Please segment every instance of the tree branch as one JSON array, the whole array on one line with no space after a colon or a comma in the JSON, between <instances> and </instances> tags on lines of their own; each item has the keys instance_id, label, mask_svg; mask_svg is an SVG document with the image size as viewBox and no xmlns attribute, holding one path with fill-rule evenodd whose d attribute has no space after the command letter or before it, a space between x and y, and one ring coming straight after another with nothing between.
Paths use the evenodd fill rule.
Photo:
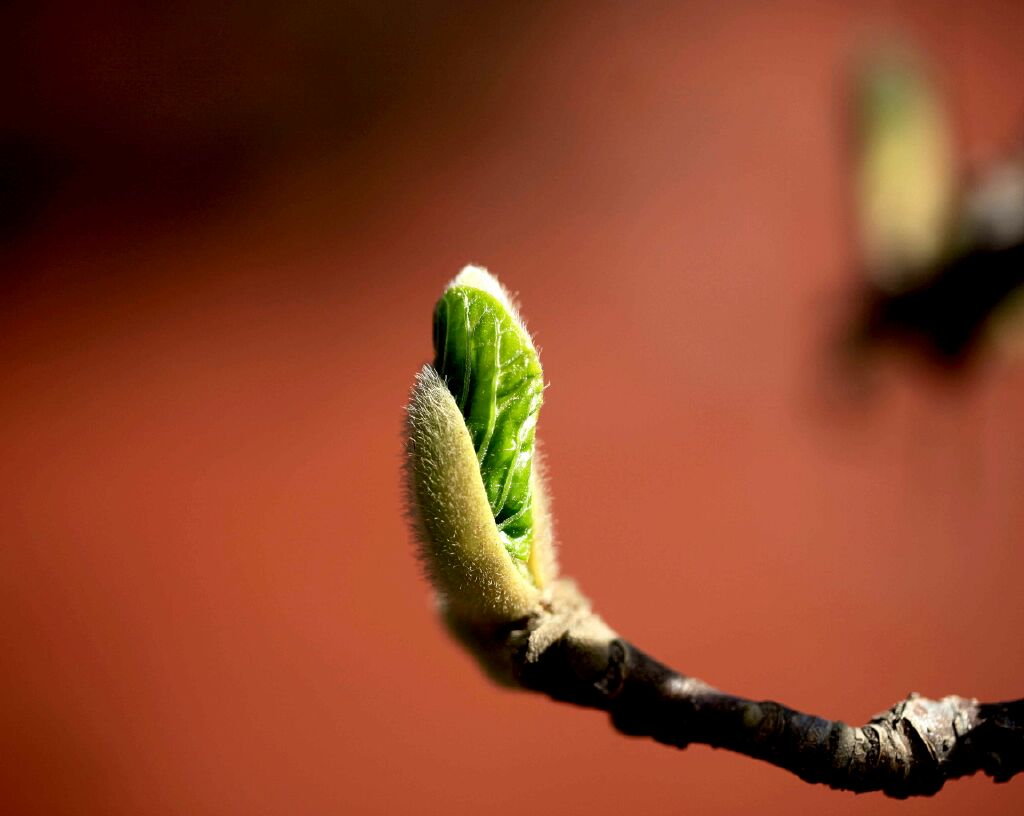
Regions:
<instances>
[{"instance_id":1,"label":"tree branch","mask_svg":"<svg viewBox=\"0 0 1024 816\"><path fill-rule=\"evenodd\" d=\"M548 608L531 619L497 629L477 628L448 618L454 633L476 654L493 678L563 701L608 712L614 727L624 735L649 737L667 745L684 748L693 742L730 750L782 767L809 782L857 792L880 791L894 798L934 795L949 780L982 771L1001 783L1024 770L1024 700L991 704L952 695L935 701L913 693L860 728L803 713L771 701L754 701L720 692L702 681L676 672L612 633L573 589L569 610Z\"/></svg>"},{"instance_id":2,"label":"tree branch","mask_svg":"<svg viewBox=\"0 0 1024 816\"><path fill-rule=\"evenodd\" d=\"M569 640L561 640L545 651L535 663L521 662L519 676L521 685L567 702L608 711L616 729L629 736L646 736L681 749L694 742L735 751L793 772L805 781L858 792L879 791L896 798L937 793L947 780L983 771L1000 783L1024 769L1024 700L997 704L979 704L976 700L951 696L935 701L913 694L859 728L802 713L775 702L748 700L718 691L698 679L678 674L622 639L612 641L604 673L588 676L579 674L579 661Z\"/></svg>"}]
</instances>

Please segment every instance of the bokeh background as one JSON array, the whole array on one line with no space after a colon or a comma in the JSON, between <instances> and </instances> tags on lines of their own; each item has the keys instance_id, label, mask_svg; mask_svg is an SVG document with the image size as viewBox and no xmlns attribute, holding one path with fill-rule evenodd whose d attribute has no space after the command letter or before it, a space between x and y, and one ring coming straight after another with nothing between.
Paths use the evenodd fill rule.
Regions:
<instances>
[{"instance_id":1,"label":"bokeh background","mask_svg":"<svg viewBox=\"0 0 1024 816\"><path fill-rule=\"evenodd\" d=\"M487 265L519 294L551 382L540 425L551 477L564 571L576 577L614 627L660 659L727 689L859 723L912 690L996 700L1023 696L1024 363L992 356L966 376L939 375L906 360L882 364L870 395L851 396L829 369L827 351L857 278L844 101L848 69L864 44L895 31L928 59L949 108L964 163L1002 151L1024 123L1024 4L973 2L240 4L6 3L0 10L6 92L0 124L0 789L7 814L781 813L1012 813L1024 811L1024 781L958 780L932 800L901 802L829 791L740 756L694 746L683 753L616 735L601 715L491 686L438 625L404 525L400 480L402 408L416 368L430 357L430 310L444 283L467 261Z\"/></svg>"}]
</instances>

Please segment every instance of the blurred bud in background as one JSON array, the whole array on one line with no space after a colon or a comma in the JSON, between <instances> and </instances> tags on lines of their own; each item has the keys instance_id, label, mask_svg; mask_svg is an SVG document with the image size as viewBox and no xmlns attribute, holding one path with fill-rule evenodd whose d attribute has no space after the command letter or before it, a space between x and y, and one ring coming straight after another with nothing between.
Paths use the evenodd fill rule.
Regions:
<instances>
[{"instance_id":1,"label":"blurred bud in background","mask_svg":"<svg viewBox=\"0 0 1024 816\"><path fill-rule=\"evenodd\" d=\"M1024 285L1024 155L1019 151L978 169L973 175L957 172L951 131L939 91L919 60L905 49L873 55L859 76L854 101L857 138L855 165L858 227L864 282L848 345L862 362L865 353L884 348L909 350L950 371L958 371L977 358L998 325L1002 338L1012 338L1016 298Z\"/></svg>"},{"instance_id":2,"label":"blurred bud in background","mask_svg":"<svg viewBox=\"0 0 1024 816\"><path fill-rule=\"evenodd\" d=\"M887 291L902 290L925 275L942 251L952 213L954 181L950 134L942 103L922 65L906 51L879 54L867 62L859 79L855 100L859 158L856 178L863 259L868 277L877 288Z\"/></svg>"}]
</instances>

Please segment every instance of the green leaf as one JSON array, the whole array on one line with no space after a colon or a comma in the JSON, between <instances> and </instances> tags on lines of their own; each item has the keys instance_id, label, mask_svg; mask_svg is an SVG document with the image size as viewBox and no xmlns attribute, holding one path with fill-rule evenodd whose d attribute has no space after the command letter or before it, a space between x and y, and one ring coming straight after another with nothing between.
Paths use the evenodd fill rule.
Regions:
<instances>
[{"instance_id":1,"label":"green leaf","mask_svg":"<svg viewBox=\"0 0 1024 816\"><path fill-rule=\"evenodd\" d=\"M534 464L535 428L543 397L543 375L536 349L504 291L493 277L479 268L467 267L446 291L437 304L434 314L435 369L445 382L463 416L477 456L482 481L501 543L524 575L533 579L528 568L534 536L533 499L531 472Z\"/></svg>"}]
</instances>

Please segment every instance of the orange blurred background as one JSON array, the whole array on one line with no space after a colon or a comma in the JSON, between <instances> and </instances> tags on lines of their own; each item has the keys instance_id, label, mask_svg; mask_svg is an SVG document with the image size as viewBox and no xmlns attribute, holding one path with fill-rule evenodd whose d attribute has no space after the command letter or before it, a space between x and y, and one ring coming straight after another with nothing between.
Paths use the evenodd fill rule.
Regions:
<instances>
[{"instance_id":1,"label":"orange blurred background","mask_svg":"<svg viewBox=\"0 0 1024 816\"><path fill-rule=\"evenodd\" d=\"M576 578L614 628L663 661L728 690L859 723L913 690L994 700L1024 697L1020 577L1024 568L1024 365L994 358L966 379L939 378L911 365L887 365L872 397L853 403L833 393L823 363L855 276L842 93L852 58L878 32L899 31L930 60L952 113L965 160L999 152L1024 123L1024 4L1008 2L557 4L258 4L223 12L196 2L158 8L60 3L6 4L0 13L10 90L0 143L4 188L0 221L0 448L4 461L0 511L0 789L7 814L781 813L1022 813L1024 782L954 781L934 799L902 802L828 791L759 762L698 746L682 752L616 735L603 716L492 686L438 624L404 525L400 481L402 408L416 368L431 356L431 305L464 262L484 263L519 294L551 383L541 418L565 572Z\"/></svg>"}]
</instances>

